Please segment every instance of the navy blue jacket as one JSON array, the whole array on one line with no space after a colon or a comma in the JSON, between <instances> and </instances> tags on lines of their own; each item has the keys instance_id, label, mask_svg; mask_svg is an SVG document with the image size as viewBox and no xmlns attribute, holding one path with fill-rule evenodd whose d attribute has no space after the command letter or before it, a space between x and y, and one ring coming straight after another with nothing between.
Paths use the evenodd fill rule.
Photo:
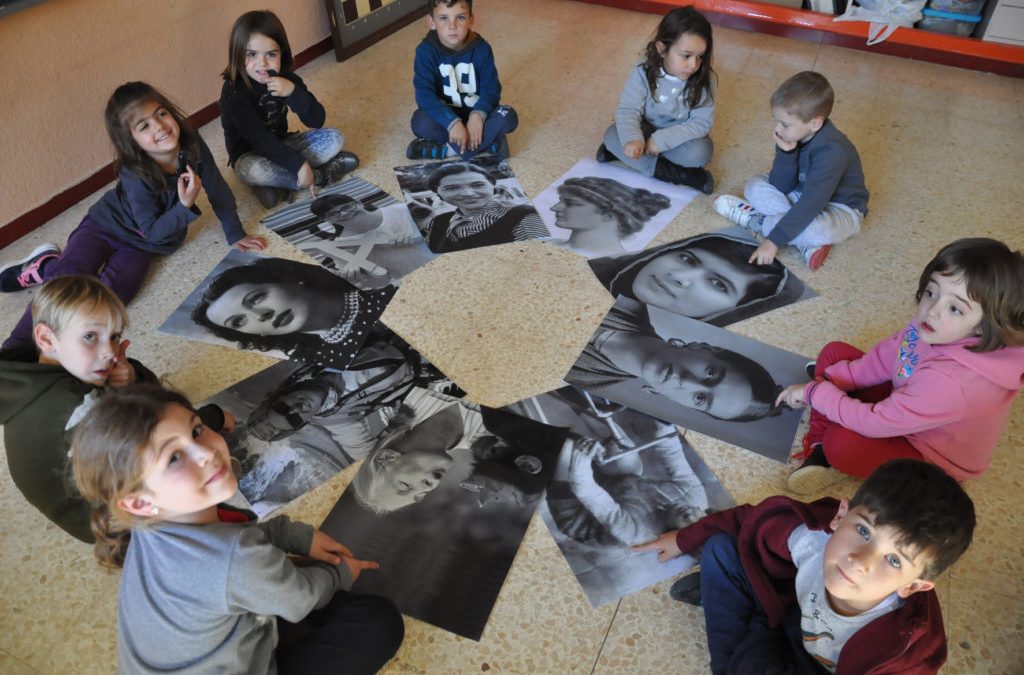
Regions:
<instances>
[{"instance_id":1,"label":"navy blue jacket","mask_svg":"<svg viewBox=\"0 0 1024 675\"><path fill-rule=\"evenodd\" d=\"M441 44L435 31L430 30L416 49L414 65L414 84L417 107L427 114L432 120L448 130L460 117L458 113L478 112L486 118L500 103L501 86L490 45L476 33L471 34L465 46L454 52Z\"/></svg>"}]
</instances>

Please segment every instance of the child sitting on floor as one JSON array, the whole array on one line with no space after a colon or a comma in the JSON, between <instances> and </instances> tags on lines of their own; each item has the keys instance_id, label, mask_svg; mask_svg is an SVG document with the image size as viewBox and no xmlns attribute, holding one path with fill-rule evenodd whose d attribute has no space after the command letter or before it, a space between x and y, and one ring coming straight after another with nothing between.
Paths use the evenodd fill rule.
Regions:
<instances>
[{"instance_id":1,"label":"child sitting on floor","mask_svg":"<svg viewBox=\"0 0 1024 675\"><path fill-rule=\"evenodd\" d=\"M810 428L804 439L804 463L789 476L789 490L805 495L838 480L842 473L865 477L883 462L896 457L920 458L938 465L958 481L974 477L986 470L1015 398L1024 381L1024 257L1001 242L983 238L967 238L946 245L926 266L917 284L917 313L906 327L872 347L867 354L844 342L831 342L824 347L816 360L812 382L789 385L776 401L794 407L810 406Z\"/></svg>"},{"instance_id":2,"label":"child sitting on floor","mask_svg":"<svg viewBox=\"0 0 1024 675\"><path fill-rule=\"evenodd\" d=\"M868 192L859 156L853 144L833 124L829 118L834 101L834 93L827 79L818 72L804 71L786 80L771 96L771 108L775 123L773 134L776 150L770 175L756 175L748 181L744 192L747 202L731 195L722 195L713 203L716 211L737 224L767 238L749 259L760 264L772 263L780 247L788 244L797 247L811 270L819 269L827 257L832 245L845 240L859 232L862 219L867 215Z\"/></svg>"},{"instance_id":3,"label":"child sitting on floor","mask_svg":"<svg viewBox=\"0 0 1024 675\"><path fill-rule=\"evenodd\" d=\"M417 109L411 119L412 130L416 137L409 145L406 154L409 159L437 159L457 154L466 160L484 151L503 158L510 156L506 134L514 131L518 124L517 112L509 106L499 104L501 87L491 47L484 39L472 30L474 19L471 0L429 0L428 32L416 50L414 65L414 84Z\"/></svg>"},{"instance_id":4,"label":"child sitting on floor","mask_svg":"<svg viewBox=\"0 0 1024 675\"><path fill-rule=\"evenodd\" d=\"M948 650L934 580L963 554L970 544L976 522L972 500L955 481L932 464L906 459L888 462L869 477L850 501L827 498L806 504L780 496L716 513L686 528L668 533L636 550L657 550L662 562L703 546L699 576L700 598L687 599L703 605L712 673L819 673L821 665L836 675L861 675L865 673L936 673L945 661ZM692 582L695 574L676 583Z\"/></svg>"}]
</instances>

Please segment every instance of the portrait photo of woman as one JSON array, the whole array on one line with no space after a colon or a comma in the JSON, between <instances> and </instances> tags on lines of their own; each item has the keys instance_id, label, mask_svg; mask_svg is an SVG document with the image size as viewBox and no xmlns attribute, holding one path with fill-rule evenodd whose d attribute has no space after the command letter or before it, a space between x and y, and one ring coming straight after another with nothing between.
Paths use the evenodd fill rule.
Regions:
<instances>
[{"instance_id":1,"label":"portrait photo of woman","mask_svg":"<svg viewBox=\"0 0 1024 675\"><path fill-rule=\"evenodd\" d=\"M549 238L549 233L537 211L527 197L505 161L492 157L479 157L470 162L455 162L397 167L396 173L411 213L419 225L431 251L442 253L526 240Z\"/></svg>"},{"instance_id":2,"label":"portrait photo of woman","mask_svg":"<svg viewBox=\"0 0 1024 675\"><path fill-rule=\"evenodd\" d=\"M666 318L653 325L644 304L620 296L565 378L568 383L615 402L786 462L801 417L774 405L784 378L801 373L808 359L684 316L665 314Z\"/></svg>"},{"instance_id":3,"label":"portrait photo of woman","mask_svg":"<svg viewBox=\"0 0 1024 675\"><path fill-rule=\"evenodd\" d=\"M230 253L158 330L189 338L231 346L238 349L259 351L275 357L343 369L348 366L395 291L391 286L365 293L323 267L289 260Z\"/></svg>"},{"instance_id":4,"label":"portrait photo of woman","mask_svg":"<svg viewBox=\"0 0 1024 675\"><path fill-rule=\"evenodd\" d=\"M766 266L747 262L758 244L742 235L721 232L695 236L633 254L591 259L589 264L600 282L616 297L624 297L667 312L722 326L814 296L778 259Z\"/></svg>"}]
</instances>

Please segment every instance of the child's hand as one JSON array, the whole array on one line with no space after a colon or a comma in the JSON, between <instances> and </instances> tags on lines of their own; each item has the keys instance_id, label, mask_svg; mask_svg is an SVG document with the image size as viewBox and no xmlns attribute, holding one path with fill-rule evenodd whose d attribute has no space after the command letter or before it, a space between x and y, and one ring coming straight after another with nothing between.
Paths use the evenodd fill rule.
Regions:
<instances>
[{"instance_id":1,"label":"child's hand","mask_svg":"<svg viewBox=\"0 0 1024 675\"><path fill-rule=\"evenodd\" d=\"M804 395L806 384L794 384L786 388L780 393L775 402L776 407L784 404L791 408L802 408L807 404Z\"/></svg>"},{"instance_id":2,"label":"child's hand","mask_svg":"<svg viewBox=\"0 0 1024 675\"><path fill-rule=\"evenodd\" d=\"M469 149L474 151L478 148L481 142L484 123L483 117L478 114L469 114L467 125Z\"/></svg>"},{"instance_id":3,"label":"child's hand","mask_svg":"<svg viewBox=\"0 0 1024 675\"><path fill-rule=\"evenodd\" d=\"M784 151L789 152L796 148L798 144L797 142L788 142L784 140L773 129L773 139L777 146Z\"/></svg>"},{"instance_id":4,"label":"child's hand","mask_svg":"<svg viewBox=\"0 0 1024 675\"><path fill-rule=\"evenodd\" d=\"M778 246L770 240L765 240L760 245L753 253L747 263L762 265L767 265L773 262L778 251Z\"/></svg>"},{"instance_id":5,"label":"child's hand","mask_svg":"<svg viewBox=\"0 0 1024 675\"><path fill-rule=\"evenodd\" d=\"M317 529L314 533L308 556L313 559L335 565L339 565L343 562L343 558L353 556L352 552L347 547L333 539L332 537L321 530Z\"/></svg>"},{"instance_id":6,"label":"child's hand","mask_svg":"<svg viewBox=\"0 0 1024 675\"><path fill-rule=\"evenodd\" d=\"M653 141L653 136L649 136L646 140L644 148L644 153L648 155L655 156L659 155L660 151L656 145Z\"/></svg>"},{"instance_id":7,"label":"child's hand","mask_svg":"<svg viewBox=\"0 0 1024 675\"><path fill-rule=\"evenodd\" d=\"M632 550L636 552L653 551L657 551L659 561L663 563L683 555L677 544L677 530L673 530L665 533L655 540L647 543L633 546Z\"/></svg>"},{"instance_id":8,"label":"child's hand","mask_svg":"<svg viewBox=\"0 0 1024 675\"><path fill-rule=\"evenodd\" d=\"M247 235L233 244L234 248L240 251L261 251L265 250L268 244L266 238L258 235Z\"/></svg>"},{"instance_id":9,"label":"child's hand","mask_svg":"<svg viewBox=\"0 0 1024 675\"><path fill-rule=\"evenodd\" d=\"M313 170L311 166L308 162L304 162L297 174L297 183L299 187L309 188L311 198L315 199L317 195L317 189L315 183L315 178Z\"/></svg>"},{"instance_id":10,"label":"child's hand","mask_svg":"<svg viewBox=\"0 0 1024 675\"><path fill-rule=\"evenodd\" d=\"M454 124L449 132L449 142L453 145L457 147L460 154L465 152L469 139L469 133L464 123L460 120Z\"/></svg>"},{"instance_id":11,"label":"child's hand","mask_svg":"<svg viewBox=\"0 0 1024 675\"><path fill-rule=\"evenodd\" d=\"M187 165L185 171L179 175L177 182L177 192L179 200L185 208L191 208L201 188L201 180L190 165Z\"/></svg>"},{"instance_id":12,"label":"child's hand","mask_svg":"<svg viewBox=\"0 0 1024 675\"><path fill-rule=\"evenodd\" d=\"M352 582L355 583L360 575L362 570L371 569L379 569L380 565L379 562L362 560L352 557L344 557L343 561L348 567L352 578Z\"/></svg>"},{"instance_id":13,"label":"child's hand","mask_svg":"<svg viewBox=\"0 0 1024 675\"><path fill-rule=\"evenodd\" d=\"M278 97L288 97L294 91L295 87L294 83L283 77L277 76L269 78L266 86L271 95Z\"/></svg>"},{"instance_id":14,"label":"child's hand","mask_svg":"<svg viewBox=\"0 0 1024 675\"><path fill-rule=\"evenodd\" d=\"M624 145L624 153L629 159L638 160L643 154L645 147L645 141L630 141Z\"/></svg>"},{"instance_id":15,"label":"child's hand","mask_svg":"<svg viewBox=\"0 0 1024 675\"><path fill-rule=\"evenodd\" d=\"M123 387L133 383L135 380L135 372L133 367L127 359L126 354L127 349L130 344L130 340L121 340L116 357L108 375L106 385L113 387Z\"/></svg>"}]
</instances>

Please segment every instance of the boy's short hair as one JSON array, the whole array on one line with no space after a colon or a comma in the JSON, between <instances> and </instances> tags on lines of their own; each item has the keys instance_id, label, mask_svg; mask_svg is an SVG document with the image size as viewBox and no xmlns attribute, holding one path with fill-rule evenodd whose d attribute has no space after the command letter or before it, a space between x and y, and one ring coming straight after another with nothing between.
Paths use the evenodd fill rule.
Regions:
<instances>
[{"instance_id":1,"label":"boy's short hair","mask_svg":"<svg viewBox=\"0 0 1024 675\"><path fill-rule=\"evenodd\" d=\"M872 473L857 491L849 503L850 509L861 505L872 515L876 526L888 525L898 531L897 540L900 545L906 545L913 549L915 556L924 556L922 579L933 580L958 559L970 545L976 521L973 502L960 485L940 468L923 461L908 459L897 459L886 463Z\"/></svg>"},{"instance_id":2,"label":"boy's short hair","mask_svg":"<svg viewBox=\"0 0 1024 675\"><path fill-rule=\"evenodd\" d=\"M128 326L128 316L123 303L111 289L94 276L86 275L69 275L56 277L46 282L41 288L32 301L32 309L33 327L39 324L44 324L59 335L79 311L92 311L101 308L109 312L115 331L120 332Z\"/></svg>"},{"instance_id":3,"label":"boy's short hair","mask_svg":"<svg viewBox=\"0 0 1024 675\"><path fill-rule=\"evenodd\" d=\"M428 10L432 13L436 7L442 6L450 8L463 1L467 6L468 9L471 15L472 11L473 0L428 0Z\"/></svg>"},{"instance_id":4,"label":"boy's short hair","mask_svg":"<svg viewBox=\"0 0 1024 675\"><path fill-rule=\"evenodd\" d=\"M979 326L980 338L978 344L967 349L978 352L992 351L1008 346L1016 347L1024 346L1024 255L1019 251L1013 251L1005 243L989 238L962 238L943 247L927 265L919 280L916 300L920 300L933 274L945 276L962 276L965 282L968 296L982 307L983 315Z\"/></svg>"},{"instance_id":5,"label":"boy's short hair","mask_svg":"<svg viewBox=\"0 0 1024 675\"><path fill-rule=\"evenodd\" d=\"M800 118L805 123L817 117L828 119L834 103L834 91L826 78L819 73L811 71L803 71L789 78L776 89L771 98L771 107L781 109Z\"/></svg>"}]
</instances>

